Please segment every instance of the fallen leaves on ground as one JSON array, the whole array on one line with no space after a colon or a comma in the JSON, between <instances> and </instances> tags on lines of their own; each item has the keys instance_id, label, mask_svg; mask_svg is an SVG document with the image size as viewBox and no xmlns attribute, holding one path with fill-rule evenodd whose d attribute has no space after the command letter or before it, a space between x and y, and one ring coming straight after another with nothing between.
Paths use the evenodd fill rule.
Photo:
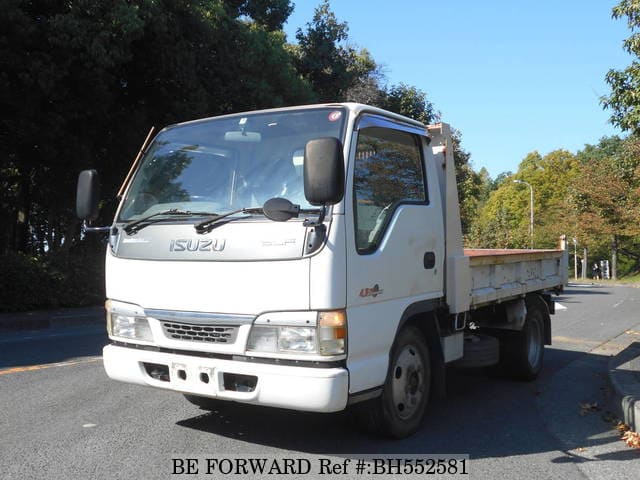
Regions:
<instances>
[{"instance_id":1,"label":"fallen leaves on ground","mask_svg":"<svg viewBox=\"0 0 640 480\"><path fill-rule=\"evenodd\" d=\"M616 426L616 428L620 434L624 434L626 432L630 430L630 426L622 422L618 422L618 423Z\"/></svg>"},{"instance_id":2,"label":"fallen leaves on ground","mask_svg":"<svg viewBox=\"0 0 640 480\"><path fill-rule=\"evenodd\" d=\"M585 402L586 403L580 403L580 410L579 415L581 416L585 416L589 414L600 410L600 407L599 407L597 402L593 403L589 403Z\"/></svg>"},{"instance_id":3,"label":"fallen leaves on ground","mask_svg":"<svg viewBox=\"0 0 640 480\"><path fill-rule=\"evenodd\" d=\"M628 431L627 431L623 434L622 439L628 446L633 448L640 449L640 434L636 432L630 430Z\"/></svg>"},{"instance_id":4,"label":"fallen leaves on ground","mask_svg":"<svg viewBox=\"0 0 640 480\"><path fill-rule=\"evenodd\" d=\"M636 432L632 431L630 426L622 422L618 422L616 428L621 435L621 439L630 447L640 449L640 434Z\"/></svg>"}]
</instances>

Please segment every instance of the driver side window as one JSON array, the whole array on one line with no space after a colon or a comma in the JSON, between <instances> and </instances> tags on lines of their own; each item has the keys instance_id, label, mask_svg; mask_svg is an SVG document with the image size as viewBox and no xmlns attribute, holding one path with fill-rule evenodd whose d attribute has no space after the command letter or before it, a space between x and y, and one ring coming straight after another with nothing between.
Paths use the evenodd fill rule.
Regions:
<instances>
[{"instance_id":1,"label":"driver side window","mask_svg":"<svg viewBox=\"0 0 640 480\"><path fill-rule=\"evenodd\" d=\"M423 203L427 201L419 137L407 132L378 127L369 127L359 130L354 169L354 187L356 246L358 253L364 254L371 253L377 249L389 222L398 206L404 203Z\"/></svg>"}]
</instances>

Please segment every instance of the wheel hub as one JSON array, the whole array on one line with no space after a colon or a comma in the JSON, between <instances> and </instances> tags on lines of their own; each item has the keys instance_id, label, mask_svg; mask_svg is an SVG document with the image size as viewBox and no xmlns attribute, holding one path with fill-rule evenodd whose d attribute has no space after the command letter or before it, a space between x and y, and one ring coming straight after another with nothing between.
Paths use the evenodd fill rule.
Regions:
<instances>
[{"instance_id":1,"label":"wheel hub","mask_svg":"<svg viewBox=\"0 0 640 480\"><path fill-rule=\"evenodd\" d=\"M528 334L528 362L531 367L537 366L540 360L542 349L542 333L540 323L535 321L531 323L530 328Z\"/></svg>"},{"instance_id":2,"label":"wheel hub","mask_svg":"<svg viewBox=\"0 0 640 480\"><path fill-rule=\"evenodd\" d=\"M393 370L392 393L394 406L399 417L404 419L412 416L421 403L424 392L424 366L421 358L416 348L412 345L406 345L397 357Z\"/></svg>"}]
</instances>

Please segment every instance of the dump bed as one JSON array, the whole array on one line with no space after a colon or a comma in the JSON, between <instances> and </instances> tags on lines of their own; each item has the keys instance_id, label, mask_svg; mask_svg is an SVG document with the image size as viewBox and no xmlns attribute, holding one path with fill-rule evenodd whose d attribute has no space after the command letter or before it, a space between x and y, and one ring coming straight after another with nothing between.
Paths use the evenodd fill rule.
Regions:
<instances>
[{"instance_id":1,"label":"dump bed","mask_svg":"<svg viewBox=\"0 0 640 480\"><path fill-rule=\"evenodd\" d=\"M523 250L465 249L464 254L469 257L469 261L471 273L471 307L477 307L518 297L530 292L564 287L567 281L567 253L563 250Z\"/></svg>"}]
</instances>

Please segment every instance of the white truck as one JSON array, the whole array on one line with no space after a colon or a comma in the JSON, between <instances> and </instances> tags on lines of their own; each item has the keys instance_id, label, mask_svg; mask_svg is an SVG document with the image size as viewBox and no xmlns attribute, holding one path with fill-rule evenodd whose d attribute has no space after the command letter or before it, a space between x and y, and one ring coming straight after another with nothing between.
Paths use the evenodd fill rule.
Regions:
<instances>
[{"instance_id":1,"label":"white truck","mask_svg":"<svg viewBox=\"0 0 640 480\"><path fill-rule=\"evenodd\" d=\"M476 367L495 365L522 379L534 379L542 369L544 345L551 342L550 314L555 312L548 291L562 289L567 279L567 258L565 250L464 250L450 134L447 124L428 125L368 105L345 103L282 108L216 117L168 126L143 147L123 185L115 219L110 227L88 227L98 212L98 176L94 169L80 173L76 210L87 231L108 231L106 258L107 329L111 343L104 348L104 366L111 379L175 391L206 410L225 400L316 412L337 412L349 407L361 425L395 438L410 435L420 426L431 393L442 386L447 363Z\"/></svg>"}]
</instances>

